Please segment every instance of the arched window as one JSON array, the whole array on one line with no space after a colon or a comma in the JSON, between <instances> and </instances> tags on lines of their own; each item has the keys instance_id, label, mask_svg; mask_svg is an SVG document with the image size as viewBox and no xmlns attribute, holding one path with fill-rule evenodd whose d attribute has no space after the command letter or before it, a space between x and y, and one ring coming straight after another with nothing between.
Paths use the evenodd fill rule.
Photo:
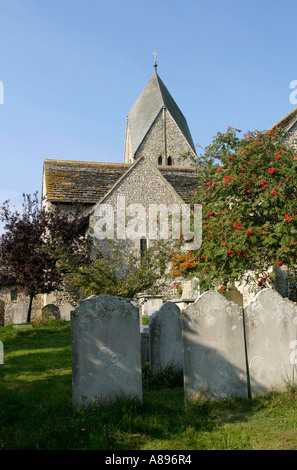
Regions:
<instances>
[{"instance_id":1,"label":"arched window","mask_svg":"<svg viewBox=\"0 0 297 470\"><path fill-rule=\"evenodd\" d=\"M167 165L170 166L172 165L172 159L170 155L167 160Z\"/></svg>"},{"instance_id":2,"label":"arched window","mask_svg":"<svg viewBox=\"0 0 297 470\"><path fill-rule=\"evenodd\" d=\"M159 156L158 159L158 165L162 165L162 156Z\"/></svg>"},{"instance_id":3,"label":"arched window","mask_svg":"<svg viewBox=\"0 0 297 470\"><path fill-rule=\"evenodd\" d=\"M144 236L140 238L140 252L143 253L147 248L147 241L146 236L145 238Z\"/></svg>"},{"instance_id":4,"label":"arched window","mask_svg":"<svg viewBox=\"0 0 297 470\"><path fill-rule=\"evenodd\" d=\"M17 299L17 289L12 289L10 292L11 301L16 301Z\"/></svg>"}]
</instances>

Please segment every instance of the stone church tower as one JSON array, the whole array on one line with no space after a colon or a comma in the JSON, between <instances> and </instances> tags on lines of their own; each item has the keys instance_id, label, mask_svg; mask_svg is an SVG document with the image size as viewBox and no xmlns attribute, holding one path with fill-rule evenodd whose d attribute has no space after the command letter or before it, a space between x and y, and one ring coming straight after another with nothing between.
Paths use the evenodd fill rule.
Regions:
<instances>
[{"instance_id":1,"label":"stone church tower","mask_svg":"<svg viewBox=\"0 0 297 470\"><path fill-rule=\"evenodd\" d=\"M165 166L187 167L193 164L193 160L196 156L195 147L185 118L174 100L159 76L157 72L157 65L155 61L154 66L155 70L151 78L133 106L127 116L124 156L124 163L133 164L138 157L143 156L149 159L154 165Z\"/></svg>"}]
</instances>

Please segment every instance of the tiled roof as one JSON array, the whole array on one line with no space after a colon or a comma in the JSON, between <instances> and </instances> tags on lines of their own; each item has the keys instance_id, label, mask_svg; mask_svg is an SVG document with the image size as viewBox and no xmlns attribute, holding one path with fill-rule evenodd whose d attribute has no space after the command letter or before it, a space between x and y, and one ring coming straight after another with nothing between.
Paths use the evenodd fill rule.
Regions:
<instances>
[{"instance_id":1,"label":"tiled roof","mask_svg":"<svg viewBox=\"0 0 297 470\"><path fill-rule=\"evenodd\" d=\"M297 118L297 107L295 108L285 116L274 125L270 128L273 129L279 127L283 128L286 132L289 130L292 125L296 122Z\"/></svg>"},{"instance_id":2,"label":"tiled roof","mask_svg":"<svg viewBox=\"0 0 297 470\"><path fill-rule=\"evenodd\" d=\"M78 200L93 204L99 201L106 193L127 170L130 166L129 164L75 161L53 160L46 159L44 162L44 173L45 187L48 200L54 202L69 202L74 200Z\"/></svg>"},{"instance_id":3,"label":"tiled roof","mask_svg":"<svg viewBox=\"0 0 297 470\"><path fill-rule=\"evenodd\" d=\"M167 181L174 189L181 198L187 203L191 203L193 199L194 194L197 189L197 182L196 169L193 167L185 168L179 167L165 166L157 167L163 176Z\"/></svg>"},{"instance_id":4,"label":"tiled roof","mask_svg":"<svg viewBox=\"0 0 297 470\"><path fill-rule=\"evenodd\" d=\"M94 204L100 201L106 194L131 166L130 164L75 161L57 160L44 160L44 182L48 202L70 202L76 200L80 200L87 204ZM195 168L169 167L161 166L156 168L177 193L186 203L190 203L194 192L197 188Z\"/></svg>"}]
</instances>

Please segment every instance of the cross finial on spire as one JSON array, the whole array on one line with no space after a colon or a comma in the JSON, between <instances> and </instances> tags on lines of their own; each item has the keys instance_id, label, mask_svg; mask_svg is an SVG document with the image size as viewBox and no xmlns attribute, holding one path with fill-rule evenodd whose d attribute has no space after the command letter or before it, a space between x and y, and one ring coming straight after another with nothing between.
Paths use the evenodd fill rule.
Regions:
<instances>
[{"instance_id":1,"label":"cross finial on spire","mask_svg":"<svg viewBox=\"0 0 297 470\"><path fill-rule=\"evenodd\" d=\"M152 54L154 55L154 63L155 71L156 73L157 66L156 55L158 54L155 50Z\"/></svg>"}]
</instances>

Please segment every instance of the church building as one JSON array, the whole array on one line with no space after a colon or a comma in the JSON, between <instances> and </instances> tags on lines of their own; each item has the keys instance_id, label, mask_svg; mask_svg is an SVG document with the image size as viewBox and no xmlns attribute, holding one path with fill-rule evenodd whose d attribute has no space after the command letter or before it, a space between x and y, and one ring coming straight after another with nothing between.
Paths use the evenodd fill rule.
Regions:
<instances>
[{"instance_id":1,"label":"church building","mask_svg":"<svg viewBox=\"0 0 297 470\"><path fill-rule=\"evenodd\" d=\"M94 237L97 211L101 204L109 204L116 207L117 198L125 198L126 205L139 203L146 207L150 204L191 204L194 193L197 189L197 183L195 163L196 155L195 146L186 119L157 72L157 64L155 60L153 74L126 117L126 131L123 137L124 145L122 161L118 163L45 159L43 167L42 194L46 207L49 208L58 205L67 211L74 201L83 201L85 214L89 216L89 235ZM15 289L10 292L0 287L0 312L7 322L13 321L13 308L22 310L21 304L27 304L27 299ZM297 107L272 127L283 127L286 132L286 140L294 146L297 135ZM54 303L60 306L71 301L65 293L54 293L47 295L41 295L33 302L33 316L45 304ZM187 287L190 296L191 286Z\"/></svg>"},{"instance_id":2,"label":"church building","mask_svg":"<svg viewBox=\"0 0 297 470\"><path fill-rule=\"evenodd\" d=\"M194 163L196 156L195 148L186 119L157 73L157 66L155 62L153 75L129 112L127 118L123 163L73 161L44 159L43 180L43 196L48 207L58 203L66 207L75 200L82 200L87 210L92 210L96 204L104 201L117 191L124 195L133 202L146 203L157 201L168 203L171 199L188 203L191 199L195 184L195 168Z\"/></svg>"},{"instance_id":3,"label":"church building","mask_svg":"<svg viewBox=\"0 0 297 470\"><path fill-rule=\"evenodd\" d=\"M197 185L195 164L196 153L193 141L186 119L158 74L156 61L153 74L147 84L127 115L124 147L123 162L119 163L54 160L48 159L44 160L43 179L43 197L48 208L57 204L66 210L74 200L83 201L85 212L89 217L89 236L95 238L96 214L100 205L108 204L116 208L118 198L124 198L126 206L137 203L148 209L149 204L175 204L179 206L191 203ZM46 303L59 301L60 293L44 296ZM146 247L149 240L144 237L140 237L138 250L142 249L144 238ZM172 282L172 295L174 290Z\"/></svg>"}]
</instances>

